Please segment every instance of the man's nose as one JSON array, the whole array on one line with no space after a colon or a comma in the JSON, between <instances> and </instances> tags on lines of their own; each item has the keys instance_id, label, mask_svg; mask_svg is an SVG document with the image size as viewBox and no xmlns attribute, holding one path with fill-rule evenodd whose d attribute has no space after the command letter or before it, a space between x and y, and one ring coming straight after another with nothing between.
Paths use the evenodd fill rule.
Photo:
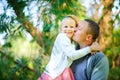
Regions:
<instances>
[{"instance_id":1,"label":"man's nose","mask_svg":"<svg viewBox=\"0 0 120 80\"><path fill-rule=\"evenodd\" d=\"M77 28L75 28L74 32L78 31L77 30Z\"/></svg>"}]
</instances>

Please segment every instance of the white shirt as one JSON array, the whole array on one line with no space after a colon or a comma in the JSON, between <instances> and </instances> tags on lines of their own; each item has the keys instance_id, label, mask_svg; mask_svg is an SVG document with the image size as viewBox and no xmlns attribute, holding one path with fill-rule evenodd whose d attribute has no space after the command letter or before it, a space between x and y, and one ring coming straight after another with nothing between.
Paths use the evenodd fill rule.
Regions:
<instances>
[{"instance_id":1,"label":"white shirt","mask_svg":"<svg viewBox=\"0 0 120 80\"><path fill-rule=\"evenodd\" d=\"M73 60L75 60L84 56L89 53L90 53L90 49L89 47L83 48L79 50L75 50L75 46L71 43L71 40L67 37L65 33L59 33L55 41L52 51L50 60L46 67L44 72L50 76L54 79L61 74L64 70L64 69L68 67L72 64Z\"/></svg>"}]
</instances>

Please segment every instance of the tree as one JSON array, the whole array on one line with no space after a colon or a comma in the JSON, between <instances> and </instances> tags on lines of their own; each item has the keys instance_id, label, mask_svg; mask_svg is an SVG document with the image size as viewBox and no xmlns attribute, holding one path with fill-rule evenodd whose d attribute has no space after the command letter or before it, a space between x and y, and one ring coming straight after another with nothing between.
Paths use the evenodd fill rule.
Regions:
<instances>
[{"instance_id":1,"label":"tree","mask_svg":"<svg viewBox=\"0 0 120 80\"><path fill-rule=\"evenodd\" d=\"M29 0L31 1L19 0L20 1L14 0L7 0L9 5L11 6L9 7L12 7L15 12L15 13L17 17L15 20L16 20L20 23L20 27L22 27L31 34L31 36L35 38L35 39L42 48L43 46L46 50L44 51L49 51L46 53L50 52L51 48L47 46L49 46L53 44L54 36L57 34L58 30L58 24L62 17L64 17L66 15L70 14L74 14L79 15L79 17L83 18L85 17L84 12L85 12L84 9L80 3L76 0L64 0L66 1L62 0L63 1L59 0L58 1L50 0L39 0L41 1L37 0L35 1ZM32 8L35 8L30 6L33 4L34 4L38 7L37 10L38 11L37 18L37 23L38 25L35 26L33 22L30 20L32 15L35 15L30 13L31 9L33 12ZM28 11L29 15L26 16L25 13L25 7ZM38 29L41 24L44 26L42 26L43 30L41 31ZM54 35L51 35L52 30L53 31L55 32ZM38 24L41 22L40 21L44 23Z\"/></svg>"}]
</instances>

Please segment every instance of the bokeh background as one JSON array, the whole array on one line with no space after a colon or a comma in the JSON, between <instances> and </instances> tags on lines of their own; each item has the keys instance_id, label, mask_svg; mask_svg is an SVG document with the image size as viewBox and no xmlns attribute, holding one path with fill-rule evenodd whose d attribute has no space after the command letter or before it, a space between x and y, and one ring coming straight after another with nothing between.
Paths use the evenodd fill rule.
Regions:
<instances>
[{"instance_id":1,"label":"bokeh background","mask_svg":"<svg viewBox=\"0 0 120 80\"><path fill-rule=\"evenodd\" d=\"M98 41L101 46L102 50L109 60L110 71L108 80L120 80L120 0L0 0L0 80L35 80L40 76L43 71L45 66L49 60L50 55L51 51L55 38L59 31L58 28L59 28L59 24L63 17L70 14L73 14L79 17L80 20L84 20L86 18L92 19L98 23L100 27L100 35L98 39Z\"/></svg>"}]
</instances>

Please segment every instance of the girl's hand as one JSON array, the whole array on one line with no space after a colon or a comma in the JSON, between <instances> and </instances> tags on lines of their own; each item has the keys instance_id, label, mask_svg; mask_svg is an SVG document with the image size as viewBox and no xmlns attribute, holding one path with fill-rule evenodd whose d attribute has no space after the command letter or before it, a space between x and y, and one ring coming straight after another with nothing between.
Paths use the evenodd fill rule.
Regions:
<instances>
[{"instance_id":1,"label":"girl's hand","mask_svg":"<svg viewBox=\"0 0 120 80\"><path fill-rule=\"evenodd\" d=\"M91 54L95 54L95 52L102 50L100 49L100 45L96 42L95 42L93 43L92 43L91 47L90 45Z\"/></svg>"}]
</instances>

